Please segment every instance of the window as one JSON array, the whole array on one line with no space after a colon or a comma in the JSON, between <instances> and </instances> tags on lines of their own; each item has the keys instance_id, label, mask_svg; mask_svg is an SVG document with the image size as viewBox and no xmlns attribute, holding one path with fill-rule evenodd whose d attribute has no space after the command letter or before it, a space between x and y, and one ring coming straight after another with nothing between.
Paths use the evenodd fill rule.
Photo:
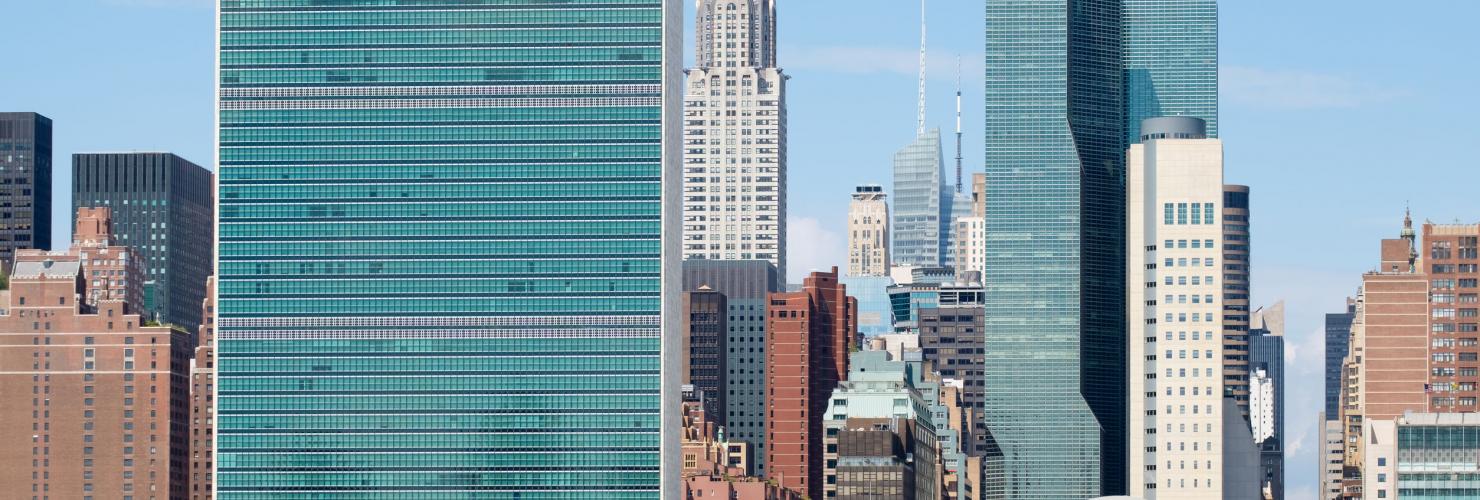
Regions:
<instances>
[{"instance_id":1,"label":"window","mask_svg":"<svg viewBox=\"0 0 1480 500\"><path fill-rule=\"evenodd\" d=\"M1170 203L1164 203L1164 225L1173 225L1173 205Z\"/></svg>"},{"instance_id":2,"label":"window","mask_svg":"<svg viewBox=\"0 0 1480 500\"><path fill-rule=\"evenodd\" d=\"M1188 222L1188 203L1177 203L1177 225L1186 225Z\"/></svg>"}]
</instances>

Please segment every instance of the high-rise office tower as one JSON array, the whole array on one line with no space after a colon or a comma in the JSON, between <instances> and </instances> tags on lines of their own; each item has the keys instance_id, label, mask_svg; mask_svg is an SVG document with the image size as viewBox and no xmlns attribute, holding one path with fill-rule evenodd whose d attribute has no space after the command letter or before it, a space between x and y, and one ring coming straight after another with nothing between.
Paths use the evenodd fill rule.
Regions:
<instances>
[{"instance_id":1,"label":"high-rise office tower","mask_svg":"<svg viewBox=\"0 0 1480 500\"><path fill-rule=\"evenodd\" d=\"M558 2L449 2L437 0L222 0L219 11L217 365L217 494L222 500L301 495L374 498L500 496L649 498L678 496L681 204L681 1L673 0Z\"/></svg>"},{"instance_id":2,"label":"high-rise office tower","mask_svg":"<svg viewBox=\"0 0 1480 500\"><path fill-rule=\"evenodd\" d=\"M1218 0L1123 0L1122 6L1126 112L1126 139L1133 142L1141 136L1140 125L1143 119L1166 116L1190 116L1206 120L1208 137L1218 138Z\"/></svg>"},{"instance_id":3,"label":"high-rise office tower","mask_svg":"<svg viewBox=\"0 0 1480 500\"><path fill-rule=\"evenodd\" d=\"M116 271L123 280L137 271L137 261L129 259L127 248L106 246L87 248L77 244L70 252L18 249L11 269L4 313L0 315L0 394L6 399L0 403L0 448L0 484L6 485L5 498L184 498L186 483L189 337L183 332L162 327L145 327L140 315L130 312L124 296L87 294L94 289L87 279L95 271Z\"/></svg>"},{"instance_id":4,"label":"high-rise office tower","mask_svg":"<svg viewBox=\"0 0 1480 500\"><path fill-rule=\"evenodd\" d=\"M875 276L887 276L891 262L890 250L889 215L887 196L880 185L861 185L856 188L849 205L848 222L849 260L847 277Z\"/></svg>"},{"instance_id":5,"label":"high-rise office tower","mask_svg":"<svg viewBox=\"0 0 1480 500\"><path fill-rule=\"evenodd\" d=\"M1270 491L1272 500L1284 500L1284 479L1285 425L1284 421L1285 377L1285 326L1284 301L1279 301L1269 307L1258 309L1251 314L1248 342L1250 409L1249 422L1259 449L1260 461L1260 484ZM1263 407L1254 404L1255 376L1266 385L1268 404Z\"/></svg>"},{"instance_id":6,"label":"high-rise office tower","mask_svg":"<svg viewBox=\"0 0 1480 500\"><path fill-rule=\"evenodd\" d=\"M10 266L16 249L51 249L52 191L52 120L33 112L0 112L0 168L0 179L5 186L0 193L0 215L7 221L0 229L0 265Z\"/></svg>"},{"instance_id":7,"label":"high-rise office tower","mask_svg":"<svg viewBox=\"0 0 1480 500\"><path fill-rule=\"evenodd\" d=\"M769 260L786 279L786 136L785 75L776 65L776 0L697 0L696 65L688 71L684 114L684 257L690 259Z\"/></svg>"},{"instance_id":8,"label":"high-rise office tower","mask_svg":"<svg viewBox=\"0 0 1480 500\"><path fill-rule=\"evenodd\" d=\"M1222 329L1224 366L1222 370L1226 397L1234 398L1242 415L1247 416L1249 411L1250 390L1249 386L1250 372L1249 350L1251 251L1250 224L1250 188L1243 185L1224 185L1224 203L1222 211L1224 268L1222 275L1224 282L1222 293L1223 297Z\"/></svg>"},{"instance_id":9,"label":"high-rise office tower","mask_svg":"<svg viewBox=\"0 0 1480 500\"><path fill-rule=\"evenodd\" d=\"M214 496L214 479L216 428L215 416L216 412L215 387L216 382L215 347L215 277L208 277L205 285L206 295L201 306L202 322L197 334L194 356L190 362L190 416L189 427L190 473L188 489L190 500L212 500Z\"/></svg>"},{"instance_id":10,"label":"high-rise office tower","mask_svg":"<svg viewBox=\"0 0 1480 500\"><path fill-rule=\"evenodd\" d=\"M769 294L785 289L774 265L764 260L733 261L693 259L682 261L683 291L693 291L708 288L725 296L726 310L726 407L724 418L727 438L748 442L753 450L757 474L765 471L764 455L765 431L765 416L766 320Z\"/></svg>"},{"instance_id":11,"label":"high-rise office tower","mask_svg":"<svg viewBox=\"0 0 1480 500\"><path fill-rule=\"evenodd\" d=\"M954 190L947 186L940 130L926 126L926 43L925 2L921 0L921 34L916 134L911 143L895 153L893 160L893 215L891 231L893 264L902 266L937 267L944 265L950 258L949 251Z\"/></svg>"},{"instance_id":12,"label":"high-rise office tower","mask_svg":"<svg viewBox=\"0 0 1480 500\"><path fill-rule=\"evenodd\" d=\"M822 418L832 391L848 372L848 354L856 328L856 301L846 295L846 290L838 281L837 267L830 272L814 272L805 279L802 291L774 293L770 295L766 329L766 441L765 445L766 477L779 483L784 487L814 498L823 498L823 437Z\"/></svg>"},{"instance_id":13,"label":"high-rise office tower","mask_svg":"<svg viewBox=\"0 0 1480 500\"><path fill-rule=\"evenodd\" d=\"M986 5L985 105L986 239L986 343L987 423L1002 452L1000 472L988 472L987 482L1000 481L1006 498L1081 498L1125 493L1127 475L1125 292L1125 218L1124 159L1127 127L1122 93L1121 0L987 0Z\"/></svg>"},{"instance_id":14,"label":"high-rise office tower","mask_svg":"<svg viewBox=\"0 0 1480 500\"><path fill-rule=\"evenodd\" d=\"M683 299L685 317L683 323L683 358L680 371L683 384L696 391L709 421L721 426L725 426L727 384L726 379L727 343L728 336L727 325L728 313L725 296L706 286L701 286L697 291L684 292Z\"/></svg>"},{"instance_id":15,"label":"high-rise office tower","mask_svg":"<svg viewBox=\"0 0 1480 500\"><path fill-rule=\"evenodd\" d=\"M893 156L893 199L891 233L891 249L893 264L906 266L939 267L947 260L950 230L951 198L947 189L939 129L921 130L912 142Z\"/></svg>"},{"instance_id":16,"label":"high-rise office tower","mask_svg":"<svg viewBox=\"0 0 1480 500\"><path fill-rule=\"evenodd\" d=\"M1339 420L1342 379L1342 363L1347 354L1355 307L1355 300L1349 297L1346 302L1346 311L1342 313L1328 313L1325 317L1325 383L1324 387L1325 399L1324 415L1331 420Z\"/></svg>"},{"instance_id":17,"label":"high-rise office tower","mask_svg":"<svg viewBox=\"0 0 1480 500\"><path fill-rule=\"evenodd\" d=\"M1480 224L1441 224L1425 223L1422 227L1422 244L1418 249L1422 256L1422 265L1430 283L1430 405L1427 411L1441 413L1479 411L1480 385L1480 342L1476 341L1480 328L1480 252L1477 248L1480 237Z\"/></svg>"},{"instance_id":18,"label":"high-rise office tower","mask_svg":"<svg viewBox=\"0 0 1480 500\"><path fill-rule=\"evenodd\" d=\"M1230 420L1247 429L1241 416L1224 414L1233 404L1225 405L1222 371L1222 256L1223 148L1219 140L1206 138L1203 120L1186 117L1152 118L1144 121L1142 143L1130 146L1127 164L1128 212L1127 227L1130 355L1134 368L1129 378L1129 406L1131 495L1151 499L1192 499L1225 498L1225 447L1222 431Z\"/></svg>"},{"instance_id":19,"label":"high-rise office tower","mask_svg":"<svg viewBox=\"0 0 1480 500\"><path fill-rule=\"evenodd\" d=\"M107 207L112 210L114 234L118 243L129 247L141 255L144 262L145 316L194 332L201 324L200 305L204 297L205 279L211 274L213 253L212 175L210 171L171 153L80 153L72 156L73 207Z\"/></svg>"}]
</instances>

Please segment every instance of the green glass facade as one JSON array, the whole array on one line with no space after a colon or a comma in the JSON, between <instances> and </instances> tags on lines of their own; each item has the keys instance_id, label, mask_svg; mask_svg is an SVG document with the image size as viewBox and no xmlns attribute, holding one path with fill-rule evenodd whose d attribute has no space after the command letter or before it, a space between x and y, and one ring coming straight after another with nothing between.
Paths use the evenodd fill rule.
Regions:
<instances>
[{"instance_id":1,"label":"green glass facade","mask_svg":"<svg viewBox=\"0 0 1480 500\"><path fill-rule=\"evenodd\" d=\"M1415 416L1411 414L1404 418L1443 419L1449 422L1408 425L1401 423L1397 426L1397 499L1456 500L1480 498L1480 426L1467 415L1450 414L1446 415L1423 414Z\"/></svg>"},{"instance_id":2,"label":"green glass facade","mask_svg":"<svg viewBox=\"0 0 1480 500\"><path fill-rule=\"evenodd\" d=\"M676 308L676 243L673 136L677 107L677 0L220 0L217 493L221 499L647 499L663 497L673 462L662 452L678 442L660 422L668 399L676 400L671 341L660 334Z\"/></svg>"},{"instance_id":3,"label":"green glass facade","mask_svg":"<svg viewBox=\"0 0 1480 500\"><path fill-rule=\"evenodd\" d=\"M987 459L988 498L1037 499L1085 498L1126 493L1126 429L1125 222L1124 151L1126 147L1121 50L1121 0L987 0L986 5L986 139L986 296L985 421L1001 456Z\"/></svg>"},{"instance_id":4,"label":"green glass facade","mask_svg":"<svg viewBox=\"0 0 1480 500\"><path fill-rule=\"evenodd\" d=\"M1190 116L1206 120L1208 138L1217 138L1218 98L1218 15L1217 0L1124 0L1124 21L1123 36L1127 109L1127 144L1139 142L1141 120L1165 116Z\"/></svg>"}]
</instances>

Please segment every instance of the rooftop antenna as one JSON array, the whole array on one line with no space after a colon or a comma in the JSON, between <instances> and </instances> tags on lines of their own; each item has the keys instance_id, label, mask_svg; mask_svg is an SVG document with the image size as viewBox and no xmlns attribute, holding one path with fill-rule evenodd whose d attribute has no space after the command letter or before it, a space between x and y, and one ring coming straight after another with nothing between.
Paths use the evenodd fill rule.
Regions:
<instances>
[{"instance_id":1,"label":"rooftop antenna","mask_svg":"<svg viewBox=\"0 0 1480 500\"><path fill-rule=\"evenodd\" d=\"M957 194L962 193L963 188L962 183L962 165L963 161L962 148L962 103L961 80L961 58L959 53L957 57L956 74L956 119L955 123L956 143L956 155L955 159L956 173L956 178L955 188Z\"/></svg>"},{"instance_id":2,"label":"rooftop antenna","mask_svg":"<svg viewBox=\"0 0 1480 500\"><path fill-rule=\"evenodd\" d=\"M926 129L926 23L926 0L921 0L921 16L920 20L921 26L920 32L921 36L919 62L918 116L917 121L917 136L923 136Z\"/></svg>"}]
</instances>

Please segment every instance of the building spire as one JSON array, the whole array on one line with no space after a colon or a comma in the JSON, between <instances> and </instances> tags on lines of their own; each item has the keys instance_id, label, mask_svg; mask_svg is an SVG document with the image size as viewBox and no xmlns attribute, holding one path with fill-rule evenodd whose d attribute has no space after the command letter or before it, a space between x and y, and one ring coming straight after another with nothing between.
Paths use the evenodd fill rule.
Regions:
<instances>
[{"instance_id":1,"label":"building spire","mask_svg":"<svg viewBox=\"0 0 1480 500\"><path fill-rule=\"evenodd\" d=\"M958 53L957 59L956 72L956 113L955 122L956 148L955 167L956 165L955 190L959 195L963 190L963 181L962 177L963 173L962 165L963 161L962 148L962 102L961 79L961 57Z\"/></svg>"},{"instance_id":2,"label":"building spire","mask_svg":"<svg viewBox=\"0 0 1480 500\"><path fill-rule=\"evenodd\" d=\"M1411 210L1405 202L1405 209L1404 226L1401 232L1401 238L1405 240L1409 247L1409 272L1416 272L1416 266L1417 255L1416 246L1416 234L1412 225Z\"/></svg>"},{"instance_id":3,"label":"building spire","mask_svg":"<svg viewBox=\"0 0 1480 500\"><path fill-rule=\"evenodd\" d=\"M926 129L926 29L926 0L921 0L921 5L920 32L921 36L919 60L919 78L918 101L917 109L918 113L917 124L917 136L923 136Z\"/></svg>"}]
</instances>

